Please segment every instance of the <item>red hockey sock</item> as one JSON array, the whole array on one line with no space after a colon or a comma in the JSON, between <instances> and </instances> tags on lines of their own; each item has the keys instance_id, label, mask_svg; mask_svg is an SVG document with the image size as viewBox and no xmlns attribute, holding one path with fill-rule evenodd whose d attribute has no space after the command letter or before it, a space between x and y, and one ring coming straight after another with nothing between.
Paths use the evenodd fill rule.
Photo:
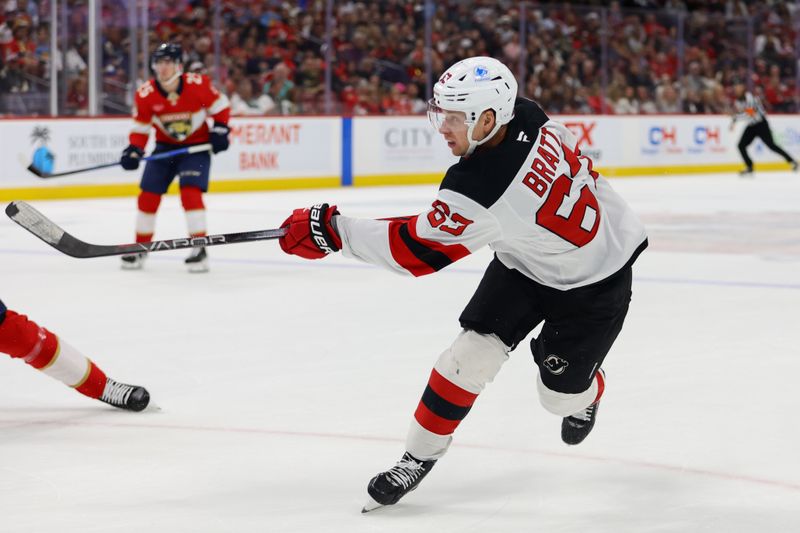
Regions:
<instances>
[{"instance_id":1,"label":"red hockey sock","mask_svg":"<svg viewBox=\"0 0 800 533\"><path fill-rule=\"evenodd\" d=\"M460 423L467 415L478 396L478 395L463 389L445 378L434 369L431 373L428 383L414 416L416 420L422 427L431 432L440 435L451 435Z\"/></svg>"},{"instance_id":2,"label":"red hockey sock","mask_svg":"<svg viewBox=\"0 0 800 533\"><path fill-rule=\"evenodd\" d=\"M189 211L200 209L205 209L202 190L200 188L192 186L184 186L180 188L181 201L184 210Z\"/></svg>"},{"instance_id":3,"label":"red hockey sock","mask_svg":"<svg viewBox=\"0 0 800 533\"><path fill-rule=\"evenodd\" d=\"M0 351L8 354L13 358L17 358L86 395L93 398L99 398L106 384L106 376L93 362L68 345L61 343L56 335L27 318L28 317L8 309L4 320L0 326Z\"/></svg>"},{"instance_id":4,"label":"red hockey sock","mask_svg":"<svg viewBox=\"0 0 800 533\"><path fill-rule=\"evenodd\" d=\"M7 310L5 319L0 326L0 351L8 354L13 358L20 358L35 368L40 369L48 365L52 360L58 348L58 342L55 335L31 321L25 315L21 315L11 310Z\"/></svg>"},{"instance_id":5,"label":"red hockey sock","mask_svg":"<svg viewBox=\"0 0 800 533\"><path fill-rule=\"evenodd\" d=\"M107 377L101 369L92 361L87 359L90 367L88 374L82 383L74 386L75 390L91 398L97 399L101 396L105 387L107 381Z\"/></svg>"},{"instance_id":6,"label":"red hockey sock","mask_svg":"<svg viewBox=\"0 0 800 533\"><path fill-rule=\"evenodd\" d=\"M180 190L182 205L185 211L187 220L188 232L191 237L201 237L207 235L205 210L202 189L192 186L182 186Z\"/></svg>"},{"instance_id":7,"label":"red hockey sock","mask_svg":"<svg viewBox=\"0 0 800 533\"><path fill-rule=\"evenodd\" d=\"M161 195L144 190L140 192L137 201L138 209L143 212L151 214L155 214L160 206L161 199Z\"/></svg>"},{"instance_id":8,"label":"red hockey sock","mask_svg":"<svg viewBox=\"0 0 800 533\"><path fill-rule=\"evenodd\" d=\"M155 224L155 217L161 201L162 196L159 194L142 190L137 199L138 210L136 226L136 243L151 242L154 232Z\"/></svg>"}]
</instances>

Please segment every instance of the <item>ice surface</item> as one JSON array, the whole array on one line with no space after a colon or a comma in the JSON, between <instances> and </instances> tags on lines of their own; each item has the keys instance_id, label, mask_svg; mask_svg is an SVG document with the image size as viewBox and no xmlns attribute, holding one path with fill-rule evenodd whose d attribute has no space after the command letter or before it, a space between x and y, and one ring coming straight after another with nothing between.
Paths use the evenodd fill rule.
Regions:
<instances>
[{"instance_id":1,"label":"ice surface","mask_svg":"<svg viewBox=\"0 0 800 533\"><path fill-rule=\"evenodd\" d=\"M626 324L605 365L609 385L594 433L581 445L570 449L559 441L559 419L540 408L535 389L535 368L526 345L517 349L458 430L454 445L418 489L395 506L362 515L368 479L401 457L405 433L434 360L458 333L457 316L473 292L491 255L486 251L467 258L434 276L407 279L339 256L312 263L284 255L274 241L209 248L211 273L189 275L182 264L186 251L152 254L144 271L121 271L118 258L78 260L63 256L5 218L0 223L0 295L10 308L26 313L79 348L115 379L147 386L161 411L124 413L84 397L15 360L0 361L0 533L350 532L800 532L800 478L798 402L800 303L800 176L767 172L749 180L725 175L612 180L648 225L651 245L635 265L634 298ZM429 206L435 187L315 190L207 196L210 232L219 233L277 227L293 208L328 200L350 216L410 215ZM132 241L135 200L123 199L30 203L77 237L100 245ZM177 196L163 201L155 238L181 237L186 229Z\"/></svg>"}]
</instances>

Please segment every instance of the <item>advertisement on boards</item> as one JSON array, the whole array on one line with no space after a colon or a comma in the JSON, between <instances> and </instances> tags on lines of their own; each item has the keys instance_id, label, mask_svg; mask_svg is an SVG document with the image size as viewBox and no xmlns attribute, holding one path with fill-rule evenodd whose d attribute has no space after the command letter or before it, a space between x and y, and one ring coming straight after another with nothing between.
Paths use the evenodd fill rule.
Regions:
<instances>
[{"instance_id":1,"label":"advertisement on boards","mask_svg":"<svg viewBox=\"0 0 800 533\"><path fill-rule=\"evenodd\" d=\"M31 163L45 172L62 172L119 161L121 152L128 144L128 135L131 125L130 119L31 119L2 121L3 140L0 152L0 187L30 187L78 184L121 183L138 183L142 170L128 172L119 167L112 167L51 180L42 180L24 169ZM212 180L329 177L338 176L341 168L341 120L337 118L292 118L274 117L242 118L234 117L231 121L230 148L212 158ZM145 153L150 153L154 144L152 134Z\"/></svg>"},{"instance_id":2,"label":"advertisement on boards","mask_svg":"<svg viewBox=\"0 0 800 533\"><path fill-rule=\"evenodd\" d=\"M441 135L432 126L425 116L395 117L353 117L353 172L356 177L362 176L414 174L432 174L439 173L443 176L449 166L457 162L458 158L452 155Z\"/></svg>"}]
</instances>

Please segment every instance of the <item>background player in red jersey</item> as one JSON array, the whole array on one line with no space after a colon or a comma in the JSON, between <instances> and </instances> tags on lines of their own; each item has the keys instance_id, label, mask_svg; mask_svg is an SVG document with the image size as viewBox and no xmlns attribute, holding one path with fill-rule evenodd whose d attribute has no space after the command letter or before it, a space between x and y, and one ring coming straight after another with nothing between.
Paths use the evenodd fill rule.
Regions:
<instances>
[{"instance_id":1,"label":"background player in red jersey","mask_svg":"<svg viewBox=\"0 0 800 533\"><path fill-rule=\"evenodd\" d=\"M107 376L96 364L51 332L13 310L7 309L4 303L0 300L0 351L25 362L33 367L75 389L82 394L121 409L136 411L141 411L148 406L150 398L148 391L142 387L117 382Z\"/></svg>"},{"instance_id":2,"label":"background player in red jersey","mask_svg":"<svg viewBox=\"0 0 800 533\"><path fill-rule=\"evenodd\" d=\"M534 101L516 97L517 83L507 66L490 57L474 57L459 62L448 69L434 86L434 97L429 103L429 118L459 161L448 169L429 211L414 216L374 220L345 217L327 203L295 210L283 224L288 233L278 241L285 252L314 260L341 249L345 255L415 277L435 272L487 245L496 253L476 291L458 319L463 330L437 360L409 428L404 455L394 467L373 477L368 486L369 500L363 511L393 504L416 487L448 449L456 429L515 348L541 323L542 330L529 344L539 370L536 385L543 408L561 418L561 441L572 446L583 441L593 429L606 382L601 366L623 325L631 298L632 264L647 245L646 230L627 204L593 168L593 162L578 150L576 137L564 125L551 120Z\"/></svg>"},{"instance_id":3,"label":"background player in red jersey","mask_svg":"<svg viewBox=\"0 0 800 533\"><path fill-rule=\"evenodd\" d=\"M151 64L155 76L137 90L133 114L134 124L129 137L130 142L121 155L121 166L127 170L138 169L152 125L156 133L155 153L173 150L182 147L206 143L211 143L213 153L218 153L229 148L229 126L230 108L228 98L213 87L208 77L200 74L183 72L181 47L175 44L164 43L153 53ZM203 195L208 189L211 157L207 151L167 159L147 162L141 181L136 224L136 242L150 242L154 234L156 214L162 198L175 176L179 176L181 201L186 214L189 235L193 237L205 236L207 232L206 217ZM190 272L206 272L208 267L205 247L197 247L185 261ZM122 256L122 268L127 269L142 269L146 252ZM206 120L209 116L214 120L210 129Z\"/></svg>"}]
</instances>

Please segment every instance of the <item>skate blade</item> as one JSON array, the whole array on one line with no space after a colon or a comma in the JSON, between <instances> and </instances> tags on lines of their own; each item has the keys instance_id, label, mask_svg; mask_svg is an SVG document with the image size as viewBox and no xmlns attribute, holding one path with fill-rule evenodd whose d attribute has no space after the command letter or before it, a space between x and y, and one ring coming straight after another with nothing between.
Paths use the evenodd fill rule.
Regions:
<instances>
[{"instance_id":1,"label":"skate blade","mask_svg":"<svg viewBox=\"0 0 800 533\"><path fill-rule=\"evenodd\" d=\"M162 411L162 408L157 404L151 400L148 404L148 406L143 410L140 412L158 412Z\"/></svg>"},{"instance_id":2,"label":"skate blade","mask_svg":"<svg viewBox=\"0 0 800 533\"><path fill-rule=\"evenodd\" d=\"M124 261L121 265L121 269L124 270L142 270L143 268L143 264L141 263L134 264L124 263Z\"/></svg>"},{"instance_id":3,"label":"skate blade","mask_svg":"<svg viewBox=\"0 0 800 533\"><path fill-rule=\"evenodd\" d=\"M206 261L198 263L191 263L187 264L188 270L191 273L204 273L209 271L209 267Z\"/></svg>"},{"instance_id":4,"label":"skate blade","mask_svg":"<svg viewBox=\"0 0 800 533\"><path fill-rule=\"evenodd\" d=\"M384 505L377 502L372 497L368 497L367 501L363 507L361 513L368 513L374 510L384 507Z\"/></svg>"}]
</instances>

